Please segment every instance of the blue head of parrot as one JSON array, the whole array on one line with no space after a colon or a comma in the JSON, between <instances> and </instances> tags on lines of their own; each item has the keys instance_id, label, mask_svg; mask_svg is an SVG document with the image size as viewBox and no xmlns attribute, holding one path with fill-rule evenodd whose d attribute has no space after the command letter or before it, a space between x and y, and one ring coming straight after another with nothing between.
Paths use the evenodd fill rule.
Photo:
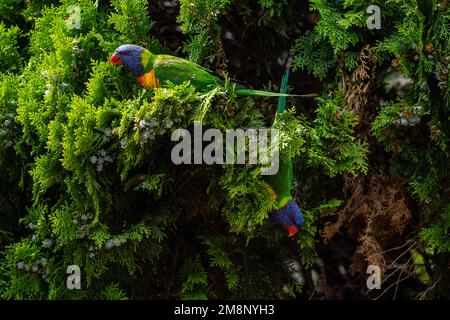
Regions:
<instances>
[{"instance_id":1,"label":"blue head of parrot","mask_svg":"<svg viewBox=\"0 0 450 320\"><path fill-rule=\"evenodd\" d=\"M145 49L140 46L131 44L127 44L118 47L113 54L110 59L111 64L122 65L126 67L126 68L137 76L141 76L144 72L144 68L142 65L142 59L141 57L142 53Z\"/></svg>"},{"instance_id":2,"label":"blue head of parrot","mask_svg":"<svg viewBox=\"0 0 450 320\"><path fill-rule=\"evenodd\" d=\"M294 236L298 231L298 227L302 227L304 223L302 211L294 200L290 200L284 207L277 210L271 213L270 219L276 223L282 225L287 229L289 237Z\"/></svg>"}]
</instances>

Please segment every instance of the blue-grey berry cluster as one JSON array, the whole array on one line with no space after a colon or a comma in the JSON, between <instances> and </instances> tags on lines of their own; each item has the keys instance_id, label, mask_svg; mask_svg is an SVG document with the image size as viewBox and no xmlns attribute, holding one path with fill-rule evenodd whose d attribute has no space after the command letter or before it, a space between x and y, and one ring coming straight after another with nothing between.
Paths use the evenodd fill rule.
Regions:
<instances>
[{"instance_id":1,"label":"blue-grey berry cluster","mask_svg":"<svg viewBox=\"0 0 450 320\"><path fill-rule=\"evenodd\" d=\"M400 112L399 117L400 115L400 119L398 119L398 124L402 125L403 126L415 126L421 122L421 117L423 112L423 108L421 106L417 106L412 110L412 114L411 112Z\"/></svg>"},{"instance_id":2,"label":"blue-grey berry cluster","mask_svg":"<svg viewBox=\"0 0 450 320\"><path fill-rule=\"evenodd\" d=\"M53 243L53 240L51 239L46 239L42 241L42 243L43 247L48 249L52 247Z\"/></svg>"},{"instance_id":3,"label":"blue-grey berry cluster","mask_svg":"<svg viewBox=\"0 0 450 320\"><path fill-rule=\"evenodd\" d=\"M44 96L49 96L52 92L52 88L56 88L59 92L66 92L66 90L70 85L67 83L63 81L59 81L59 79L57 75L52 75L49 79L48 71L45 71L40 74L41 79L48 79L52 81L46 83L45 85L46 89L44 93Z\"/></svg>"},{"instance_id":4,"label":"blue-grey berry cluster","mask_svg":"<svg viewBox=\"0 0 450 320\"><path fill-rule=\"evenodd\" d=\"M115 237L117 238L111 238L106 241L105 246L106 249L111 249L115 247L119 247L124 244L125 244L127 240L126 239L122 237L121 238Z\"/></svg>"},{"instance_id":5,"label":"blue-grey berry cluster","mask_svg":"<svg viewBox=\"0 0 450 320\"><path fill-rule=\"evenodd\" d=\"M113 158L109 155L107 153L104 149L101 149L96 155L92 155L89 159L92 164L96 165L96 168L97 172L102 172L103 170L104 165L109 163L113 163Z\"/></svg>"},{"instance_id":6,"label":"blue-grey berry cluster","mask_svg":"<svg viewBox=\"0 0 450 320\"><path fill-rule=\"evenodd\" d=\"M450 56L443 57L436 52L434 47L430 44L425 46L425 50L428 54L427 55L428 62L433 66L435 79L438 81L438 85L439 89L444 90L448 89L449 79L448 75L450 70Z\"/></svg>"},{"instance_id":7,"label":"blue-grey berry cluster","mask_svg":"<svg viewBox=\"0 0 450 320\"><path fill-rule=\"evenodd\" d=\"M41 275L42 279L48 282L48 279L46 275L47 270L46 267L48 262L47 258L43 257L40 258L36 260L37 261L27 263L24 261L19 261L17 264L17 269L21 270L30 271L34 273L37 273Z\"/></svg>"},{"instance_id":8,"label":"blue-grey berry cluster","mask_svg":"<svg viewBox=\"0 0 450 320\"><path fill-rule=\"evenodd\" d=\"M144 145L149 141L155 139L157 135L164 135L167 131L167 125L162 125L157 122L156 119L152 119L148 120L135 118L134 121L134 125L133 130L139 132L140 138L139 144Z\"/></svg>"},{"instance_id":9,"label":"blue-grey berry cluster","mask_svg":"<svg viewBox=\"0 0 450 320\"><path fill-rule=\"evenodd\" d=\"M13 142L10 138L10 137L14 122L14 114L12 113L7 113L1 117L0 118L0 146L3 146L4 148L8 148L12 146ZM14 102L15 104L15 101L11 101Z\"/></svg>"},{"instance_id":10,"label":"blue-grey berry cluster","mask_svg":"<svg viewBox=\"0 0 450 320\"><path fill-rule=\"evenodd\" d=\"M81 239L85 237L89 234L89 225L90 221L94 218L94 215L91 213L86 214L82 214L76 211L73 215L72 223L78 226L78 231L77 238Z\"/></svg>"}]
</instances>

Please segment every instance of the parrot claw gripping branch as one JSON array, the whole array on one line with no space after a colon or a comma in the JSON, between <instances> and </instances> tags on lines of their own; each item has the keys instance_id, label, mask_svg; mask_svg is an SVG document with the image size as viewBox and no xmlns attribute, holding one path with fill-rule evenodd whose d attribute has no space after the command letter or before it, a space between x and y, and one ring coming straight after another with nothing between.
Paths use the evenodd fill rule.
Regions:
<instances>
[{"instance_id":1,"label":"parrot claw gripping branch","mask_svg":"<svg viewBox=\"0 0 450 320\"><path fill-rule=\"evenodd\" d=\"M156 55L141 46L130 44L126 44L117 48L110 59L110 63L116 65L122 65L136 76L137 80L143 88L151 89L162 87L165 82L169 81L175 84L181 84L188 81L198 90L204 90L211 86L223 85L224 81L210 71L188 60L168 55ZM278 174L265 178L274 196L276 210L270 213L270 220L285 227L290 238L295 235L303 224L303 216L301 210L291 195L293 175L292 159L281 159ZM283 75L280 93L249 89L237 83L235 92L240 95L247 95L273 97L279 97L278 106L274 124L283 121L283 114L285 110L287 96L314 97L318 94L295 95L286 93L289 74L289 70Z\"/></svg>"}]
</instances>

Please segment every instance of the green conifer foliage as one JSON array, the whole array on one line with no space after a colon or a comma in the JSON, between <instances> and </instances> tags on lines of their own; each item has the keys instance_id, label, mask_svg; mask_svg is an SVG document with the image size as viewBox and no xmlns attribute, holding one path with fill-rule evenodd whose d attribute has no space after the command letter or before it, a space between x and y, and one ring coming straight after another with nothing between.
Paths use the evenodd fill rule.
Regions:
<instances>
[{"instance_id":1,"label":"green conifer foliage","mask_svg":"<svg viewBox=\"0 0 450 320\"><path fill-rule=\"evenodd\" d=\"M280 155L294 159L294 196L303 210L305 224L293 240L268 219L275 202L261 175L261 165L173 165L171 133L179 127L193 131L196 120L206 129L259 129L272 127L276 98L237 97L228 84L201 93L188 83L150 90L141 89L134 76L109 63L109 57L117 46L128 43L140 44L155 53L169 53L158 29L158 18L152 15L154 3L144 0L93 1L89 0L33 1L6 0L0 4L0 196L0 299L268 299L310 297L337 297L341 285L337 271L340 264L348 271L349 280L357 289L349 295L357 298L365 289L365 266L374 261L381 263L386 275L393 271L385 267L399 256L382 253L405 243L409 260L402 261L415 270L420 286L409 283L400 288L403 296L413 297L440 281L425 297L443 297L449 256L449 105L449 13L447 1L381 0L383 29L367 30L366 4L361 1L310 0L311 8L300 16L311 24L300 31L291 30L288 24L298 16L299 1L180 0L174 28L185 41L175 54L216 70L228 79L227 69L238 54L229 52L224 35L236 20L236 36L264 30L268 43L281 43L283 48L292 47L294 68L300 74L308 73L322 81L324 91L313 103L291 97L280 133ZM67 266L79 265L82 276L81 290L66 287ZM277 68L284 70L286 61L275 66L278 56L263 66L273 78L266 85L276 91ZM312 271L322 274L316 283L310 276ZM293 92L303 85L292 81ZM245 56L246 63L258 63Z\"/></svg>"}]
</instances>

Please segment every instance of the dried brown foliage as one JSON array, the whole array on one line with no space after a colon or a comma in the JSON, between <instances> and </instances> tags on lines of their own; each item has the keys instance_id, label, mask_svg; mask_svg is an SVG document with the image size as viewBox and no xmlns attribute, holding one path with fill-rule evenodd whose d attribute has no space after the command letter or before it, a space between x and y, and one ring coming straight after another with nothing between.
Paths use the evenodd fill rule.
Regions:
<instances>
[{"instance_id":1,"label":"dried brown foliage","mask_svg":"<svg viewBox=\"0 0 450 320\"><path fill-rule=\"evenodd\" d=\"M402 183L393 180L387 173L381 171L375 172L371 169L367 175L360 174L344 176L344 191L348 196L343 208L336 212L337 220L326 224L321 233L323 238L327 242L345 226L347 233L358 240L359 245L352 258L351 273L356 274L365 272L366 263L370 265L379 265L383 272L387 269L387 259L384 254L384 248L389 244L389 240L396 234L401 234L411 217L411 213L407 205L406 191ZM357 128L357 134L367 140L371 139L365 123L376 113L377 99L372 93L376 84L376 67L371 48L367 46L362 50L358 60L358 66L351 74L347 74L342 61L342 77L339 88L345 92L346 104L345 109L354 112L360 118L360 124Z\"/></svg>"},{"instance_id":2,"label":"dried brown foliage","mask_svg":"<svg viewBox=\"0 0 450 320\"><path fill-rule=\"evenodd\" d=\"M358 61L358 67L353 71L351 75L347 74L345 71L343 59L341 59L341 68L342 76L339 85L339 89L345 92L346 104L345 110L354 112L361 120L367 112L367 106L369 101L370 93L373 89L376 82L376 70L375 59L372 53L372 49L367 44L361 51Z\"/></svg>"},{"instance_id":3,"label":"dried brown foliage","mask_svg":"<svg viewBox=\"0 0 450 320\"><path fill-rule=\"evenodd\" d=\"M358 175L354 176L346 175L344 178L344 187L349 196L343 208L337 212L338 220L334 223L327 223L322 233L323 240L328 241L345 225L349 233L359 240L360 245L354 254L359 256L363 256L368 264L379 265L382 269L386 267L386 260L383 254L384 248L394 234L401 234L411 217L411 213L406 202L406 191L402 184L394 181L386 175L369 173L368 175ZM352 272L361 271L364 266L360 263L356 263L360 259L354 259L352 266Z\"/></svg>"}]
</instances>

